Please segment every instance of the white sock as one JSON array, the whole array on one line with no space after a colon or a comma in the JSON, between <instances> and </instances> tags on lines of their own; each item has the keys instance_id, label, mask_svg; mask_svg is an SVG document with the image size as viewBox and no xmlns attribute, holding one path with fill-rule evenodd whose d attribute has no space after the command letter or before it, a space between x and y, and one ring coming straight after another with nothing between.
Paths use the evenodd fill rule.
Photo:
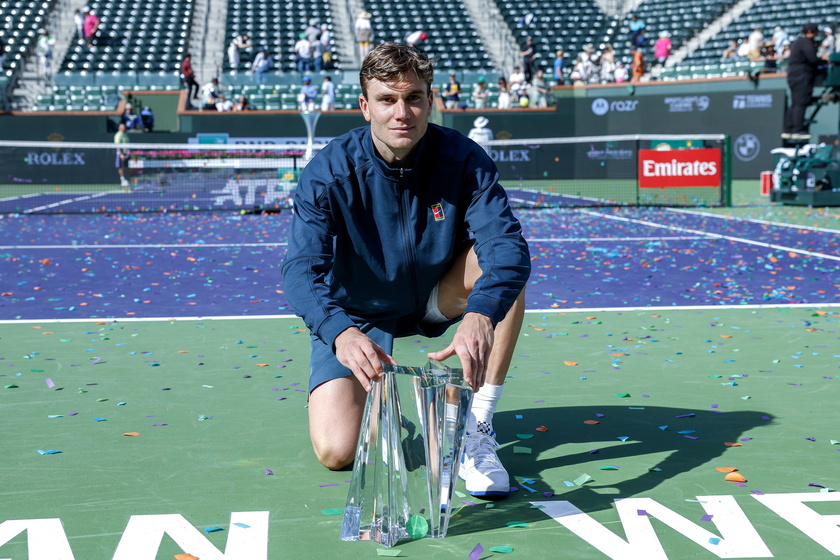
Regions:
<instances>
[{"instance_id":1,"label":"white sock","mask_svg":"<svg viewBox=\"0 0 840 560\"><path fill-rule=\"evenodd\" d=\"M492 385L485 383L474 396L470 412L466 432L473 433L479 432L489 434L493 433L492 424L492 419L495 412L498 401L502 393L503 385Z\"/></svg>"}]
</instances>

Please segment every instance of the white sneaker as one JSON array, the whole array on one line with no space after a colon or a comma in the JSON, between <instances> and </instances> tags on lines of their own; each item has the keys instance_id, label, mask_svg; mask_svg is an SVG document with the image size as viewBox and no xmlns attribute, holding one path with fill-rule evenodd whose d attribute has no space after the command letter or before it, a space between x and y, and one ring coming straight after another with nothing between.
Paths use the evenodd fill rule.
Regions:
<instances>
[{"instance_id":1,"label":"white sneaker","mask_svg":"<svg viewBox=\"0 0 840 560\"><path fill-rule=\"evenodd\" d=\"M121 178L120 183L122 187L126 187L130 186L129 182L127 179L123 178Z\"/></svg>"},{"instance_id":2,"label":"white sneaker","mask_svg":"<svg viewBox=\"0 0 840 560\"><path fill-rule=\"evenodd\" d=\"M465 483L467 492L475 497L496 496L507 496L510 490L509 475L501 463L496 453L499 446L494 437L495 433L489 435L482 433L467 433L465 437L464 451L462 455L459 476Z\"/></svg>"}]
</instances>

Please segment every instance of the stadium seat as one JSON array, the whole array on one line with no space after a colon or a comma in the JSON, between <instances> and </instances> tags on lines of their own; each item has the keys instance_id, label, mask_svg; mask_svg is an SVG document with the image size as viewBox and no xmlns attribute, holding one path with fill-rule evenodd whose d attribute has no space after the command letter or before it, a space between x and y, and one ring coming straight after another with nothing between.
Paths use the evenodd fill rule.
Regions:
<instances>
[{"instance_id":1,"label":"stadium seat","mask_svg":"<svg viewBox=\"0 0 840 560\"><path fill-rule=\"evenodd\" d=\"M316 19L319 26L325 23L333 30L333 20L329 0L316 0L292 4L272 2L237 0L229 0L225 32L224 49L225 53L223 71L236 74L247 71L258 47L265 46L272 55L276 70L282 73L296 72L293 49L299 35L307 26L310 19ZM227 55L227 48L235 37L244 33L248 34L254 47L240 51L240 64L235 68L231 68ZM337 69L341 67L342 53L337 51L338 44L332 43L333 61Z\"/></svg>"}]
</instances>

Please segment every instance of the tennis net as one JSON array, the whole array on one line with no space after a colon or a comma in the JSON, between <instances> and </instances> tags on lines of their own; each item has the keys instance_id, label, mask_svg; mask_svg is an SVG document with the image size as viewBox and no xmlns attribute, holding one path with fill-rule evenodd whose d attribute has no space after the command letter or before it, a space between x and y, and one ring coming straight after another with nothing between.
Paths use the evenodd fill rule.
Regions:
<instances>
[{"instance_id":1,"label":"tennis net","mask_svg":"<svg viewBox=\"0 0 840 560\"><path fill-rule=\"evenodd\" d=\"M273 211L290 208L298 178L310 157L324 145L307 145L93 143L0 141L0 213L42 213L243 211L248 212ZM494 140L482 145L498 165L501 180L514 206L528 208L642 205L719 206L728 204L730 179L728 139L724 135L666 136L631 135L519 140Z\"/></svg>"}]
</instances>

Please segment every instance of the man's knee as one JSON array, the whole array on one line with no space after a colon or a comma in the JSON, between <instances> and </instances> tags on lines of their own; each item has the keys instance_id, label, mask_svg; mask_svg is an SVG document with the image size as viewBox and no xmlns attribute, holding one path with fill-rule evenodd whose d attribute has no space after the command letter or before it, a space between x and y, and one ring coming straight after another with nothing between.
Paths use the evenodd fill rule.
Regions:
<instances>
[{"instance_id":1,"label":"man's knee","mask_svg":"<svg viewBox=\"0 0 840 560\"><path fill-rule=\"evenodd\" d=\"M318 446L313 444L313 448L320 463L327 468L331 470L342 470L352 465L355 457L355 447L347 449L347 448L342 449L334 446Z\"/></svg>"}]
</instances>

